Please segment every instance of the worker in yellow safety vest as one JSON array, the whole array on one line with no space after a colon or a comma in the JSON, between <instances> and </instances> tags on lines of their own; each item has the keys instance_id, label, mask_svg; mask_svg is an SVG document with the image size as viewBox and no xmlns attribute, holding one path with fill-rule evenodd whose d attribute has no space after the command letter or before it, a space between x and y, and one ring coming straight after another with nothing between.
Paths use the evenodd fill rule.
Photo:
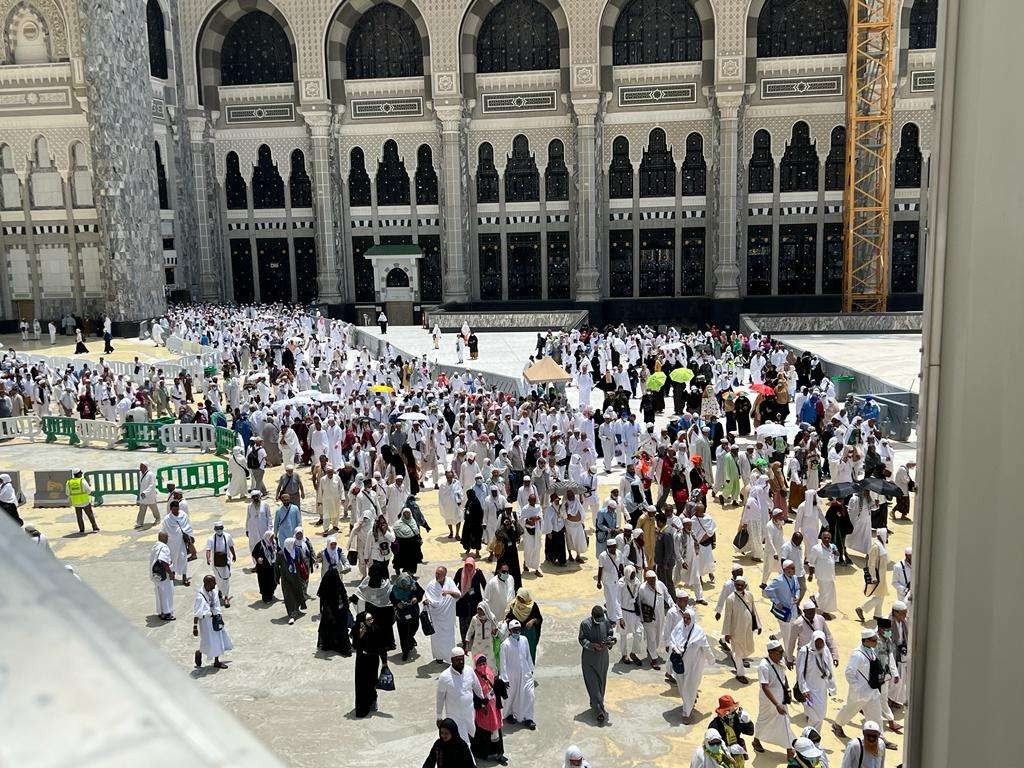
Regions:
<instances>
[{"instance_id":1,"label":"worker in yellow safety vest","mask_svg":"<svg viewBox=\"0 0 1024 768\"><path fill-rule=\"evenodd\" d=\"M92 488L84 477L82 469L76 467L72 472L72 477L66 483L66 494L70 503L74 507L80 533L85 533L83 511L88 517L94 533L100 530L95 520L92 502Z\"/></svg>"}]
</instances>

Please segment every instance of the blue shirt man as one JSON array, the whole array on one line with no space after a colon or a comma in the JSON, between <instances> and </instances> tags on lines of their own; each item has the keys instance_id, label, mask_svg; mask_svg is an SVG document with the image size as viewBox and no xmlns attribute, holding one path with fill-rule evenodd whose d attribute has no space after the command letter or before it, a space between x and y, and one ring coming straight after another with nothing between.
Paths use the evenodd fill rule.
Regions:
<instances>
[{"instance_id":1,"label":"blue shirt man","mask_svg":"<svg viewBox=\"0 0 1024 768\"><path fill-rule=\"evenodd\" d=\"M301 520L299 508L295 505L290 503L290 500L286 496L282 496L282 505L275 514L274 523L274 530L276 534L279 545L283 548L286 539L293 537L295 529L301 525Z\"/></svg>"}]
</instances>

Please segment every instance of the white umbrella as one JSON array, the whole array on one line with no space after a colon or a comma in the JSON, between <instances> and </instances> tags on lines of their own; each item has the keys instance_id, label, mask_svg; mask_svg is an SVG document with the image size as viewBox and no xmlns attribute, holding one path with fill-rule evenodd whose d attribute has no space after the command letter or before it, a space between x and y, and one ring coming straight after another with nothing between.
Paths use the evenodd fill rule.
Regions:
<instances>
[{"instance_id":1,"label":"white umbrella","mask_svg":"<svg viewBox=\"0 0 1024 768\"><path fill-rule=\"evenodd\" d=\"M783 425L775 423L766 423L756 428L755 432L758 437L784 437L788 435L789 429Z\"/></svg>"},{"instance_id":2,"label":"white umbrella","mask_svg":"<svg viewBox=\"0 0 1024 768\"><path fill-rule=\"evenodd\" d=\"M271 407L276 410L281 410L288 406L309 405L313 405L313 399L306 397L298 396L281 400L275 401Z\"/></svg>"},{"instance_id":3,"label":"white umbrella","mask_svg":"<svg viewBox=\"0 0 1024 768\"><path fill-rule=\"evenodd\" d=\"M419 412L410 411L402 414L398 417L398 420L409 422L419 421L423 422L428 421L428 417L424 414Z\"/></svg>"}]
</instances>

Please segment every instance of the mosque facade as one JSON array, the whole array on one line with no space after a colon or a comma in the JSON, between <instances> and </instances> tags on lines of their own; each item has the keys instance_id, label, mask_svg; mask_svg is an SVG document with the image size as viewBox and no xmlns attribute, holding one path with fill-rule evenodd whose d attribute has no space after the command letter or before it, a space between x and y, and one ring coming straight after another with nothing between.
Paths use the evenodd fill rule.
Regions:
<instances>
[{"instance_id":1,"label":"mosque facade","mask_svg":"<svg viewBox=\"0 0 1024 768\"><path fill-rule=\"evenodd\" d=\"M369 310L392 290L404 291L418 307L589 307L612 319L656 317L720 305L756 311L838 309L842 278L848 4L842 0L295 0L0 0L0 296L6 321L108 311L123 322L154 316L170 300L316 303L343 317ZM898 0L890 284L892 309L921 307L934 111L937 0Z\"/></svg>"}]
</instances>

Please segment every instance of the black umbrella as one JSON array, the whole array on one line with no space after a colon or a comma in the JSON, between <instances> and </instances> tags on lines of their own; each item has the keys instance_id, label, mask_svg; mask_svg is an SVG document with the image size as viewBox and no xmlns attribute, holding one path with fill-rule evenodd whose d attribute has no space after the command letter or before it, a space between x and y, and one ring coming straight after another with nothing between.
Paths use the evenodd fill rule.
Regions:
<instances>
[{"instance_id":1,"label":"black umbrella","mask_svg":"<svg viewBox=\"0 0 1024 768\"><path fill-rule=\"evenodd\" d=\"M821 488L817 492L817 496L835 499L847 498L855 494L858 488L852 483L844 482L838 483L831 483Z\"/></svg>"},{"instance_id":2,"label":"black umbrella","mask_svg":"<svg viewBox=\"0 0 1024 768\"><path fill-rule=\"evenodd\" d=\"M901 488L889 481L882 478L870 477L859 481L855 485L858 491L862 491L867 490L891 498L902 497L904 493Z\"/></svg>"}]
</instances>

